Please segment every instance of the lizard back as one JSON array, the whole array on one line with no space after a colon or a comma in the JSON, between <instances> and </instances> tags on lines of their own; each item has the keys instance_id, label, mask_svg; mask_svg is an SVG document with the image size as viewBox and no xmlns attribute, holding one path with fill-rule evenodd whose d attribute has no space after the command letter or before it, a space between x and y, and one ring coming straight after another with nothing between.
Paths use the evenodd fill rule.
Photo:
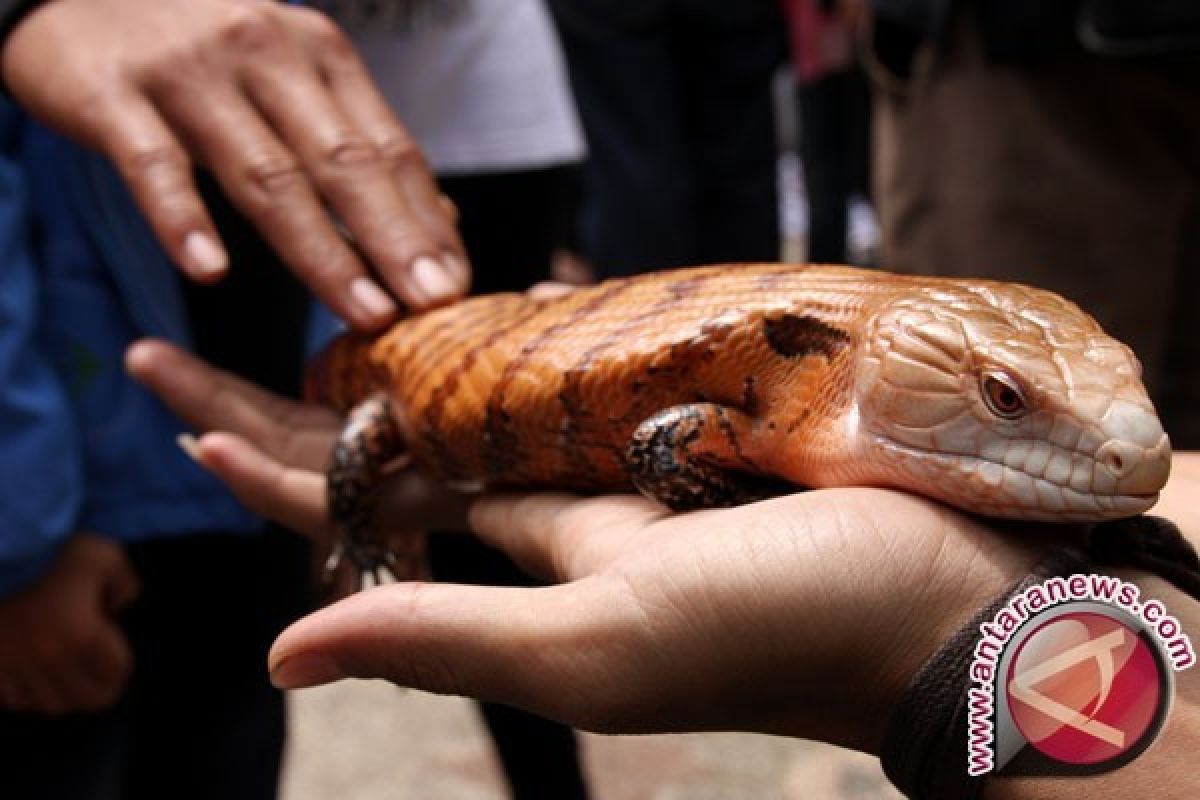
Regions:
<instances>
[{"instance_id":1,"label":"lizard back","mask_svg":"<svg viewBox=\"0 0 1200 800\"><path fill-rule=\"evenodd\" d=\"M593 489L625 486L624 451L636 426L660 409L684 403L712 401L753 413L772 407L771 421L832 419L831 408L848 396L849 354L863 310L878 296L896 289L888 283L862 281L862 271L835 267L802 267L772 264L703 267L613 280L546 301L512 293L483 296L401 321L379 339L349 338L321 369L322 398L345 410L378 388L389 392L400 427L415 459L443 479L494 485L543 485Z\"/></svg>"}]
</instances>

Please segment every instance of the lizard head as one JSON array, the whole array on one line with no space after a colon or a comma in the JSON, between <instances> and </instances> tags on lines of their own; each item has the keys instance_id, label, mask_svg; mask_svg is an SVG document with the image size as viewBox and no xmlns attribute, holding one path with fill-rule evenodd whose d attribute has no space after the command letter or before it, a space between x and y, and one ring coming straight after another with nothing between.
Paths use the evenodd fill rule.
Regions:
<instances>
[{"instance_id":1,"label":"lizard head","mask_svg":"<svg viewBox=\"0 0 1200 800\"><path fill-rule=\"evenodd\" d=\"M898 469L893 479L901 486L927 493L958 507L993 516L1051 520L1094 520L1130 516L1151 508L1168 477L1171 447L1141 380L1141 367L1130 348L1106 334L1084 311L1055 294L1015 285L981 282L976 285L935 285L896 301L873 317L857 380L858 436L872 451L884 451Z\"/></svg>"}]
</instances>

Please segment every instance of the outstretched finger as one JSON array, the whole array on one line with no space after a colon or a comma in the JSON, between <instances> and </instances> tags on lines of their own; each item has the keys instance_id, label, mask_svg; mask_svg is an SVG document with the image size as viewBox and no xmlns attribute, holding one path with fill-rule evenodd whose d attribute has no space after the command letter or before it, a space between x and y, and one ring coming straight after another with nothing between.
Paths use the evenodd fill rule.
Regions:
<instances>
[{"instance_id":1,"label":"outstretched finger","mask_svg":"<svg viewBox=\"0 0 1200 800\"><path fill-rule=\"evenodd\" d=\"M326 409L300 404L275 395L214 367L166 342L153 340L141 340L130 347L126 355L126 368L133 377L159 396L177 415L200 431L220 429L241 435L274 457L292 466L323 470L339 425L336 415Z\"/></svg>"},{"instance_id":2,"label":"outstretched finger","mask_svg":"<svg viewBox=\"0 0 1200 800\"><path fill-rule=\"evenodd\" d=\"M498 495L481 498L471 507L468 519L471 527L485 541L503 551L520 566L535 575L557 581L575 580L600 570L621 551L626 540L669 513L661 506L643 497L632 495L621 495L584 499L568 494L541 493L526 495Z\"/></svg>"},{"instance_id":3,"label":"outstretched finger","mask_svg":"<svg viewBox=\"0 0 1200 800\"><path fill-rule=\"evenodd\" d=\"M198 439L187 436L181 437L180 444L190 456L221 479L247 508L286 527L318 540L328 539L330 535L325 489L325 479L322 473L281 464L245 440L233 434L218 432L206 434Z\"/></svg>"}]
</instances>

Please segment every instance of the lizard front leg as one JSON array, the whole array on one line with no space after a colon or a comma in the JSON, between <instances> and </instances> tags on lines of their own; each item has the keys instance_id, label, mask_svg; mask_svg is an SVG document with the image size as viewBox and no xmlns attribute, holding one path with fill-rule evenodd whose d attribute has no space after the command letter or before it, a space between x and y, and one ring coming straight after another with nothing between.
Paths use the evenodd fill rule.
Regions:
<instances>
[{"instance_id":1,"label":"lizard front leg","mask_svg":"<svg viewBox=\"0 0 1200 800\"><path fill-rule=\"evenodd\" d=\"M636 489L675 510L730 506L750 502L780 493L787 484L763 473L746 450L755 439L753 418L737 409L712 403L696 403L666 408L642 422L634 432L626 454L626 466Z\"/></svg>"},{"instance_id":2,"label":"lizard front leg","mask_svg":"<svg viewBox=\"0 0 1200 800\"><path fill-rule=\"evenodd\" d=\"M383 580L385 568L400 580L425 573L425 534L412 534L404 537L402 548L398 551L394 542L372 534L371 527L378 502L379 488L388 476L405 467L408 461L404 441L391 410L391 403L386 393L376 393L351 410L335 444L327 476L327 493L330 519L335 529L335 548L327 565L327 574L333 574L343 558L349 560L361 577L372 576L377 583Z\"/></svg>"}]
</instances>

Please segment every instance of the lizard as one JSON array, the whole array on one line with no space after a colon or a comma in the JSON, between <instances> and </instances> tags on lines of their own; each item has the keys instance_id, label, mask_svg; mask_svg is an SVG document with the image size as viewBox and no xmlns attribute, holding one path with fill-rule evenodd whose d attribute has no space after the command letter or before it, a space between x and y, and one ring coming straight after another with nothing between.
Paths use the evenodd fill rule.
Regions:
<instances>
[{"instance_id":1,"label":"lizard","mask_svg":"<svg viewBox=\"0 0 1200 800\"><path fill-rule=\"evenodd\" d=\"M400 320L382 335L343 334L315 361L307 374L307 396L348 415L326 476L331 519L356 567L369 571L392 558L367 532L376 487L391 470L415 465L454 487L470 490L536 486L590 492L635 489L677 511L740 504L799 487L881 486L917 493L972 513L993 517L1066 522L1125 518L1149 510L1168 477L1172 449L1143 384L1137 356L1076 305L1052 292L1005 282L922 277L830 265L737 264L690 268L614 279L548 299L513 293L480 296Z\"/></svg>"}]
</instances>

